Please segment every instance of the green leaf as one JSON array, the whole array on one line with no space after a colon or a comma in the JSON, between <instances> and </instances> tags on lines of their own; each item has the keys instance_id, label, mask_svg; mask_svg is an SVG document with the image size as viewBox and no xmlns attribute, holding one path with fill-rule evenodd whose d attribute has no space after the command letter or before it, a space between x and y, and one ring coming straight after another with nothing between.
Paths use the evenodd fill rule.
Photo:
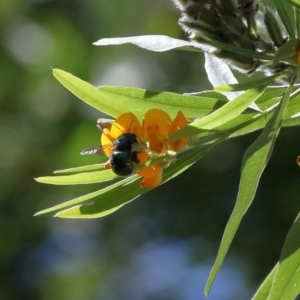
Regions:
<instances>
[{"instance_id":1,"label":"green leaf","mask_svg":"<svg viewBox=\"0 0 300 300\"><path fill-rule=\"evenodd\" d=\"M274 299L278 299L285 300L295 299L300 292L300 238L299 240L300 232L300 213L297 217L288 234L281 254L279 264L274 278L269 297L270 300Z\"/></svg>"},{"instance_id":2,"label":"green leaf","mask_svg":"<svg viewBox=\"0 0 300 300\"><path fill-rule=\"evenodd\" d=\"M220 132L220 135L226 136L229 138L235 137L247 134L258 130L265 127L270 118L272 111L268 111L268 113L259 115L255 113L248 113L242 114L238 116L232 120L219 127L215 128L215 132ZM284 118L283 120L282 127L287 127L296 126L300 125L300 97L297 96L297 101L290 100L284 114ZM274 104L279 102L277 98L273 99L269 99L268 103Z\"/></svg>"},{"instance_id":3,"label":"green leaf","mask_svg":"<svg viewBox=\"0 0 300 300\"><path fill-rule=\"evenodd\" d=\"M207 91L203 91L192 93L185 93L182 95L193 96L204 97L216 99L221 101L228 102L228 98L224 95L214 91L210 91L211 90Z\"/></svg>"},{"instance_id":4,"label":"green leaf","mask_svg":"<svg viewBox=\"0 0 300 300\"><path fill-rule=\"evenodd\" d=\"M273 280L278 268L278 264L275 265L275 266L260 286L255 294L252 299L253 300L267 300L271 289Z\"/></svg>"},{"instance_id":5,"label":"green leaf","mask_svg":"<svg viewBox=\"0 0 300 300\"><path fill-rule=\"evenodd\" d=\"M293 6L299 9L300 9L300 0L284 0L286 1Z\"/></svg>"},{"instance_id":6,"label":"green leaf","mask_svg":"<svg viewBox=\"0 0 300 300\"><path fill-rule=\"evenodd\" d=\"M219 132L229 138L231 138L243 135L248 134L257 130L265 127L267 123L270 118L270 114L264 115L260 115L252 113L253 114L242 114L238 116L234 119L215 129L218 133Z\"/></svg>"},{"instance_id":7,"label":"green leaf","mask_svg":"<svg viewBox=\"0 0 300 300\"><path fill-rule=\"evenodd\" d=\"M287 62L296 66L299 66L298 59L298 52L300 48L300 40L296 39L290 39L290 40L280 47L275 55L273 62L273 64L277 64L281 61Z\"/></svg>"},{"instance_id":8,"label":"green leaf","mask_svg":"<svg viewBox=\"0 0 300 300\"><path fill-rule=\"evenodd\" d=\"M76 198L65 202L63 203L44 210L40 211L35 214L35 216L44 214L48 213L67 208L68 207L82 203L88 201L95 199L100 196L118 187L126 184L130 182L138 177L137 175L133 175L133 176L128 177L109 186L99 190Z\"/></svg>"},{"instance_id":9,"label":"green leaf","mask_svg":"<svg viewBox=\"0 0 300 300\"><path fill-rule=\"evenodd\" d=\"M209 115L198 120L192 123L171 135L171 139L180 139L186 137L190 137L196 135L204 129L211 130L233 119L239 115L252 103L262 95L264 91L264 87L258 87L257 89L253 89L249 90L237 97Z\"/></svg>"},{"instance_id":10,"label":"green leaf","mask_svg":"<svg viewBox=\"0 0 300 300\"><path fill-rule=\"evenodd\" d=\"M106 114L116 118L123 113L130 111L136 115L141 121L148 109L157 108L167 111L171 118L176 116L180 109L186 117L191 118L203 116L209 114L215 109L223 105L224 101L213 98L195 96L183 95L166 92L153 92L137 88L118 87L104 86L97 88L86 82L76 77L71 74L61 70L55 69L53 72L55 77L68 89L75 95L89 105Z\"/></svg>"},{"instance_id":11,"label":"green leaf","mask_svg":"<svg viewBox=\"0 0 300 300\"><path fill-rule=\"evenodd\" d=\"M273 2L276 8L278 14L290 38L295 38L294 30L293 28L292 21L290 18L285 5L285 1L279 0L273 0Z\"/></svg>"},{"instance_id":12,"label":"green leaf","mask_svg":"<svg viewBox=\"0 0 300 300\"><path fill-rule=\"evenodd\" d=\"M289 101L288 106L286 110L284 115L284 119L293 118L295 118L299 116L300 114L300 95L297 95Z\"/></svg>"},{"instance_id":13,"label":"green leaf","mask_svg":"<svg viewBox=\"0 0 300 300\"><path fill-rule=\"evenodd\" d=\"M96 198L95 198L93 203L88 205L78 205L59 212L54 216L66 218L96 218L105 216L115 211L136 198L140 195L150 190L144 189L140 187L140 178L135 178L129 183L116 187ZM163 178L163 183L178 175L192 165L209 150L212 146L202 146L183 152L178 158L175 163L171 164L168 168L164 169Z\"/></svg>"},{"instance_id":14,"label":"green leaf","mask_svg":"<svg viewBox=\"0 0 300 300\"><path fill-rule=\"evenodd\" d=\"M108 115L114 116L120 114L118 109L114 108L110 103L109 99L107 99L100 93L98 89L87 82L84 81L67 72L58 69L54 69L53 74L60 83L77 97L96 109Z\"/></svg>"},{"instance_id":15,"label":"green leaf","mask_svg":"<svg viewBox=\"0 0 300 300\"><path fill-rule=\"evenodd\" d=\"M76 173L87 172L101 170L105 170L104 164L93 164L95 165L90 165L78 167L61 170L58 170L54 171L54 174L59 174L72 173Z\"/></svg>"},{"instance_id":16,"label":"green leaf","mask_svg":"<svg viewBox=\"0 0 300 300\"><path fill-rule=\"evenodd\" d=\"M40 177L35 179L37 182L58 185L70 185L85 184L89 184L103 182L115 179L118 176L111 170L104 170L100 171L86 172L70 175L64 176L54 176Z\"/></svg>"},{"instance_id":17,"label":"green leaf","mask_svg":"<svg viewBox=\"0 0 300 300\"><path fill-rule=\"evenodd\" d=\"M174 49L179 50L200 51L194 47L194 43L190 42L169 37L170 36L158 35L147 35L143 36L126 37L120 38L107 38L101 39L92 44L97 46L120 45L130 43L142 48L152 51L159 52L169 51ZM207 47L203 46L202 51L208 50Z\"/></svg>"},{"instance_id":18,"label":"green leaf","mask_svg":"<svg viewBox=\"0 0 300 300\"><path fill-rule=\"evenodd\" d=\"M274 57L263 53L250 50L246 49L236 46L224 43L210 38L204 35L199 32L197 32L197 35L202 39L213 45L218 48L229 51L233 53L248 57L261 59L264 60L272 60L273 58ZM198 42L197 45L200 45Z\"/></svg>"},{"instance_id":19,"label":"green leaf","mask_svg":"<svg viewBox=\"0 0 300 300\"><path fill-rule=\"evenodd\" d=\"M246 82L234 84L225 84L216 86L215 89L216 92L222 92L237 91L241 91L254 88L259 86L263 86L268 85L272 82L277 78L284 76L285 75L279 74L274 74L274 75L253 80L247 80Z\"/></svg>"},{"instance_id":20,"label":"green leaf","mask_svg":"<svg viewBox=\"0 0 300 300\"><path fill-rule=\"evenodd\" d=\"M157 108L166 111L173 119L177 114L180 109L185 116L193 118L207 115L216 109L224 105L224 101L213 98L194 96L183 95L167 92L154 92L136 88L117 87L107 86L99 87L100 92L105 94L108 99L113 99L110 104L114 104L117 108L119 106L122 111L116 116L118 116L125 111L130 111L136 115L139 119L143 118L146 112L150 109Z\"/></svg>"},{"instance_id":21,"label":"green leaf","mask_svg":"<svg viewBox=\"0 0 300 300\"><path fill-rule=\"evenodd\" d=\"M233 239L240 223L244 215L254 198L260 178L264 169L266 166L271 155L277 136L279 132L282 120L296 77L294 77L290 86L287 90L277 108L261 134L255 142L249 147L244 156L242 163L240 184L237 198L235 206L228 222L226 226L218 252L218 254L209 276L205 289L205 294L208 294L215 279L224 260Z\"/></svg>"}]
</instances>

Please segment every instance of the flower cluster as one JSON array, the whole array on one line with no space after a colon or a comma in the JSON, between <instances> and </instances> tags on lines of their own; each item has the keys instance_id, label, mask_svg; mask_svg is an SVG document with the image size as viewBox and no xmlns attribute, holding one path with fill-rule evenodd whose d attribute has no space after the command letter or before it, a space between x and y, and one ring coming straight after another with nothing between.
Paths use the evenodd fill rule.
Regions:
<instances>
[{"instance_id":1,"label":"flower cluster","mask_svg":"<svg viewBox=\"0 0 300 300\"><path fill-rule=\"evenodd\" d=\"M133 133L136 137L137 145L144 145L144 147L137 147L136 154L139 164L144 164L149 158L150 154L152 158L162 156L169 150L176 152L180 151L188 142L188 138L176 140L170 140L169 138L171 134L187 125L187 120L181 111L179 111L173 122L167 113L159 109L151 109L145 114L142 125L134 114L130 112L121 115L107 128L103 128L103 132L101 136L101 144L106 146L103 149L106 155L110 157L114 150L114 142L126 133ZM157 186L161 183L162 177L163 164L154 164L139 170L135 173L143 177L140 185L145 188L152 188ZM109 160L105 165L107 169L111 167Z\"/></svg>"},{"instance_id":2,"label":"flower cluster","mask_svg":"<svg viewBox=\"0 0 300 300\"><path fill-rule=\"evenodd\" d=\"M188 38L193 42L195 46L222 59L232 68L237 70L242 73L250 74L257 70L261 70L266 71L266 74L279 68L285 69L286 65L282 64L274 65L266 64L264 60L271 60L279 48L287 42L288 38L279 19L273 9L268 6L267 1L247 0L214 1L208 0L194 1L196 0L172 0L181 14L179 24L185 32ZM266 54L265 58L260 54Z\"/></svg>"}]
</instances>

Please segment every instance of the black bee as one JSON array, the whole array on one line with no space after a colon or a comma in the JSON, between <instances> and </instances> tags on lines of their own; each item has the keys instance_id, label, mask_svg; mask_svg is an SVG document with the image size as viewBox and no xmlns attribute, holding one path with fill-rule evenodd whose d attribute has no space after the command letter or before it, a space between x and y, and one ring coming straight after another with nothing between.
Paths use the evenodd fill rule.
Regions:
<instances>
[{"instance_id":1,"label":"black bee","mask_svg":"<svg viewBox=\"0 0 300 300\"><path fill-rule=\"evenodd\" d=\"M138 152L145 150L147 146L142 144L138 144L137 138L135 134L131 133L124 133L115 140L112 145L112 151L109 157L109 162L114 173L120 176L127 176L133 174L133 162L137 164L140 162L137 156ZM83 155L92 154L104 155L103 148L105 146L99 146L92 148L84 150L79 154Z\"/></svg>"}]
</instances>

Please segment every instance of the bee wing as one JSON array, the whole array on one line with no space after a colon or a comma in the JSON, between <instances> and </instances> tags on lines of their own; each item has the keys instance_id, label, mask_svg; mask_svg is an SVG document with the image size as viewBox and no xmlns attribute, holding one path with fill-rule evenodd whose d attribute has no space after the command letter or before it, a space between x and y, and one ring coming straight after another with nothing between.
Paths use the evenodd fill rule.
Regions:
<instances>
[{"instance_id":1,"label":"bee wing","mask_svg":"<svg viewBox=\"0 0 300 300\"><path fill-rule=\"evenodd\" d=\"M138 144L134 143L132 146L132 151L134 152L138 152L146 150L148 148L147 145L143 144Z\"/></svg>"},{"instance_id":2,"label":"bee wing","mask_svg":"<svg viewBox=\"0 0 300 300\"><path fill-rule=\"evenodd\" d=\"M89 155L91 154L104 155L103 147L101 146L96 146L98 147L89 148L84 150L79 153L82 155Z\"/></svg>"}]
</instances>

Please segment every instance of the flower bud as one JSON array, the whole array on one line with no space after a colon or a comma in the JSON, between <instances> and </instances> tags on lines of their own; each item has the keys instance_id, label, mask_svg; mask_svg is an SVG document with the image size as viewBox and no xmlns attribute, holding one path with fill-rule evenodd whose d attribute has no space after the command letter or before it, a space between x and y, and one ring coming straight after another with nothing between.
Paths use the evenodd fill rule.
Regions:
<instances>
[{"instance_id":1,"label":"flower bud","mask_svg":"<svg viewBox=\"0 0 300 300\"><path fill-rule=\"evenodd\" d=\"M264 16L264 22L266 26L267 31L270 37L274 44L278 47L282 46L285 40L282 34L281 28L280 28L278 23L274 15L270 10L266 8Z\"/></svg>"}]
</instances>

